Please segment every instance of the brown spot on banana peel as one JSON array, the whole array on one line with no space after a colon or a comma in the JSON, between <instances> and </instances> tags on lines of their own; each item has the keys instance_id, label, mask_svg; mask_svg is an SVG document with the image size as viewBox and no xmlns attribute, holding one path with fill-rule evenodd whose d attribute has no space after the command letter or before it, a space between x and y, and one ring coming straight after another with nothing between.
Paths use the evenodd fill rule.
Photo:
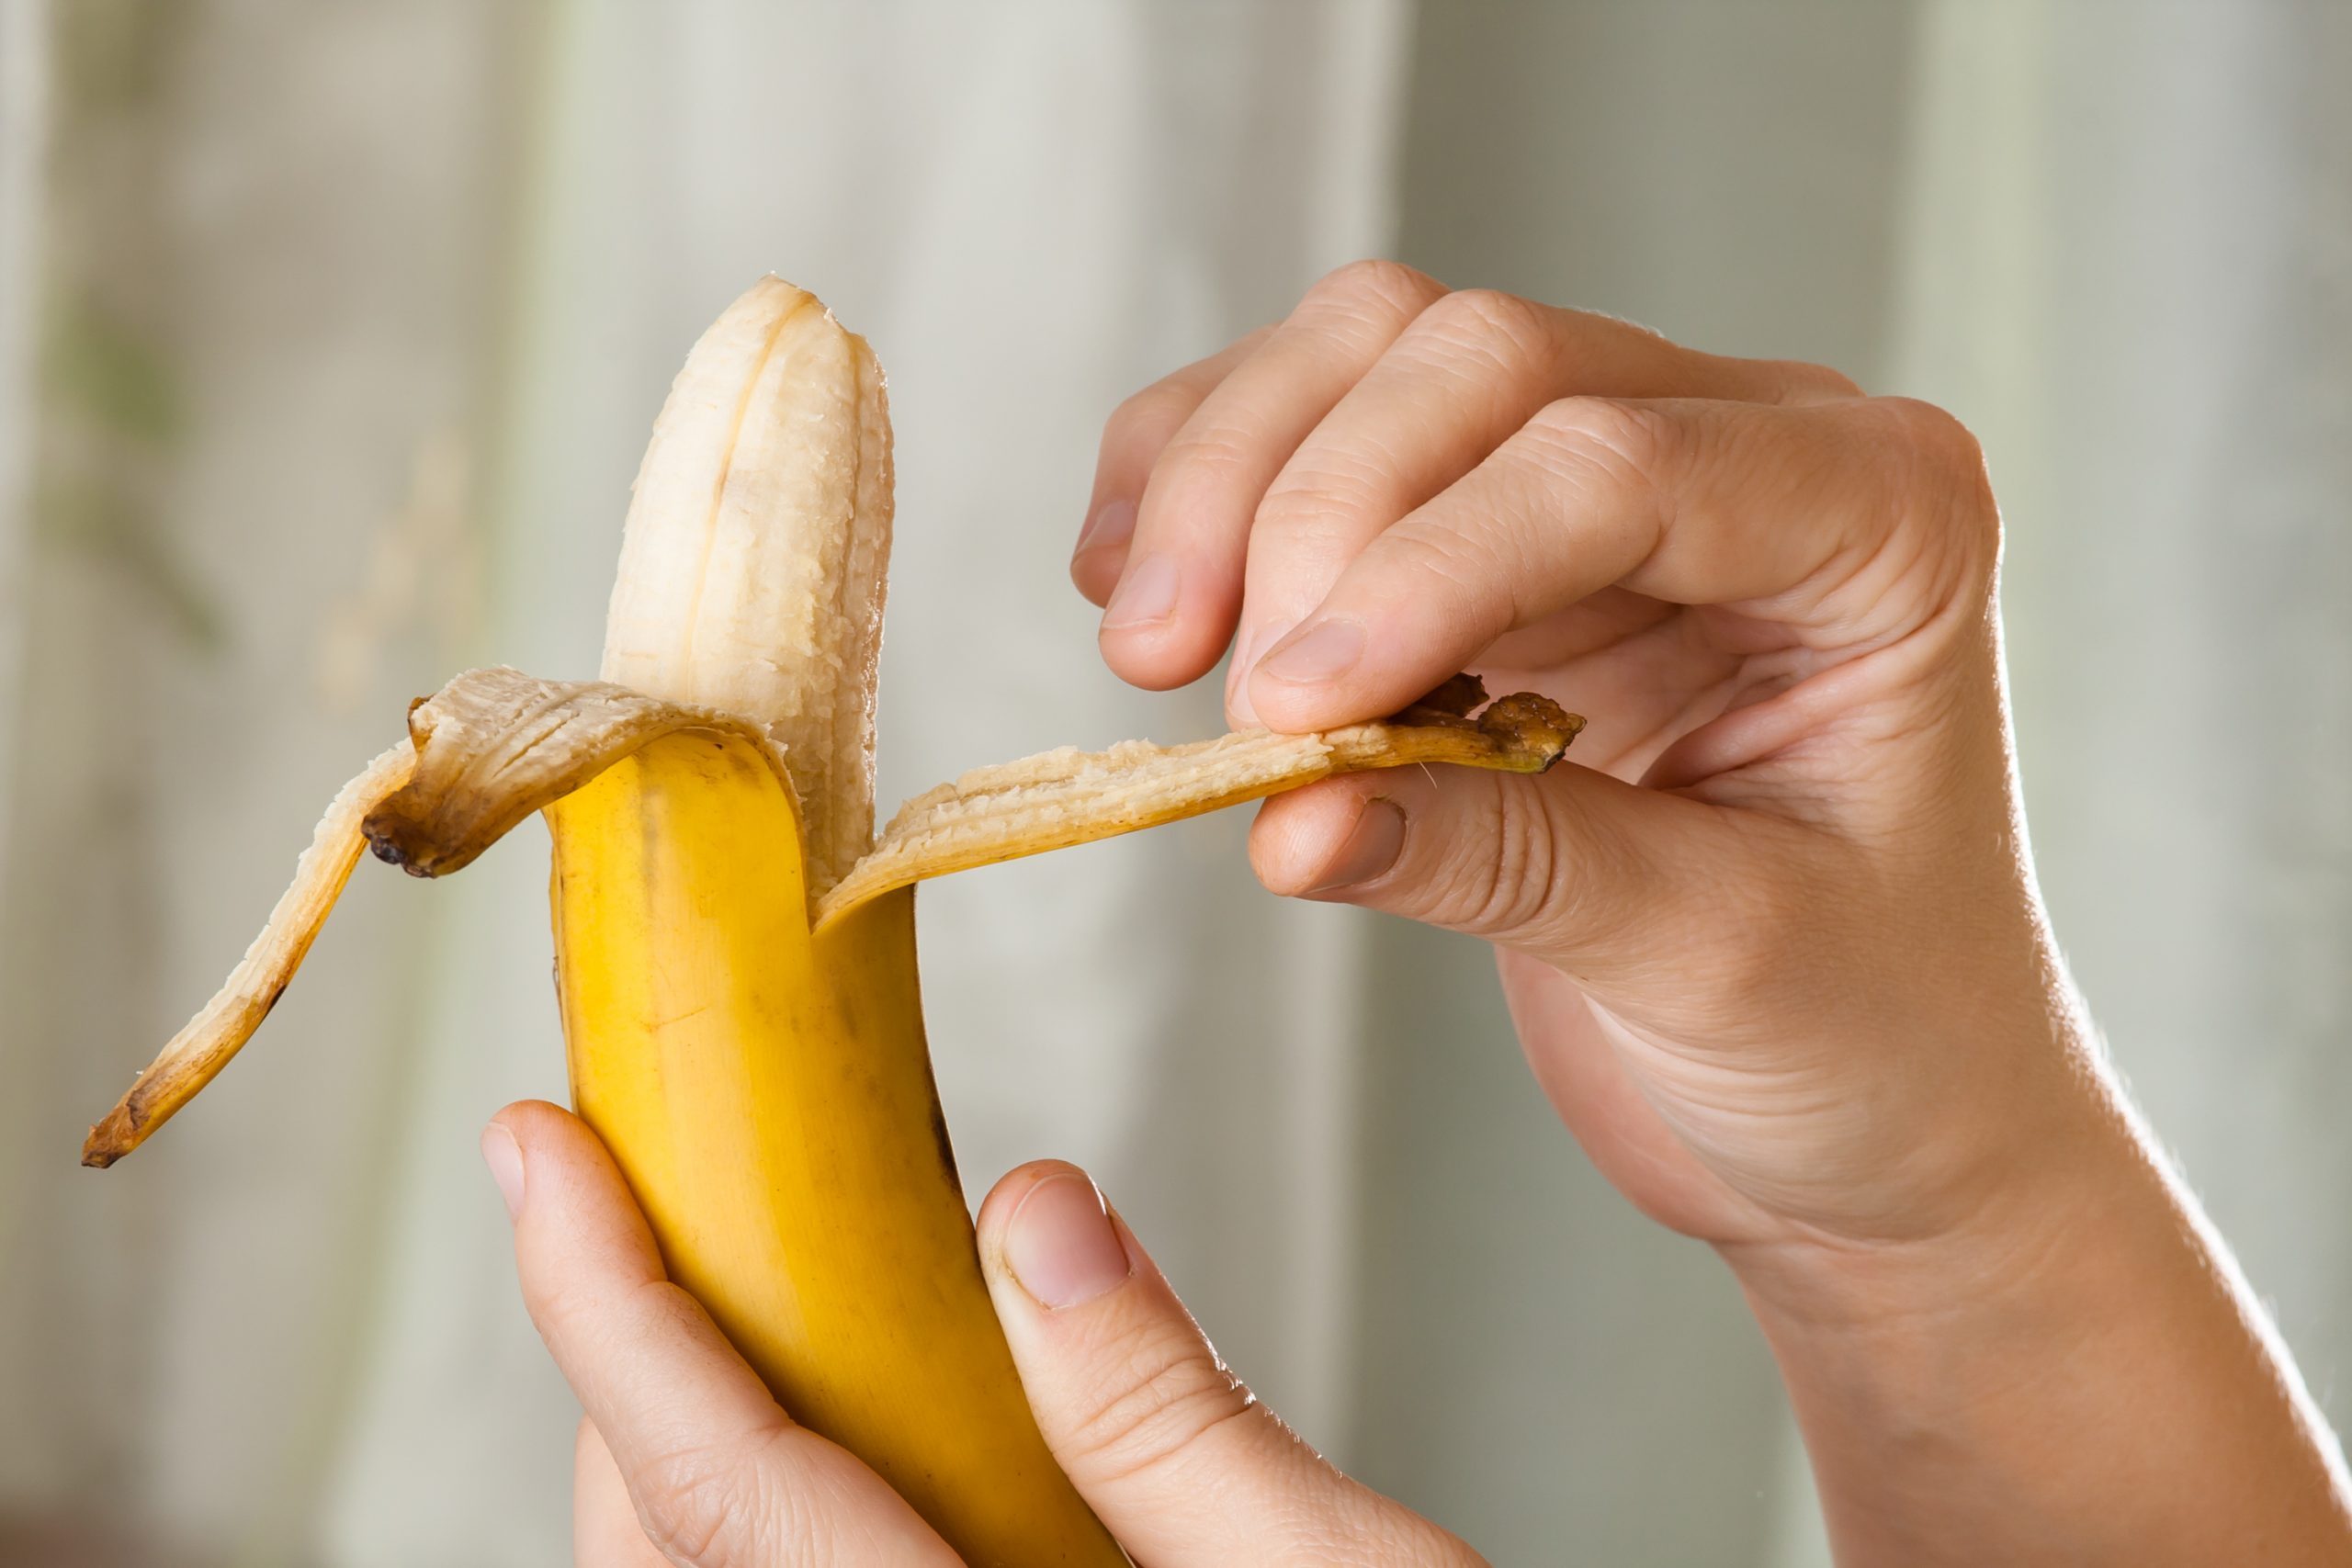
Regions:
<instances>
[{"instance_id":1,"label":"brown spot on banana peel","mask_svg":"<svg viewBox=\"0 0 2352 1568\"><path fill-rule=\"evenodd\" d=\"M216 996L180 1031L84 1144L83 1163L102 1168L137 1146L216 1075L250 1037L291 979L364 848L416 876L438 876L463 868L518 823L656 739L684 730L745 739L790 789L782 750L757 725L726 713L662 701L609 682L551 682L504 667L468 671L409 710L410 740L385 751L335 796L264 930ZM1487 704L1475 677L1456 677L1393 719L1311 735L1246 731L1170 748L1136 740L1093 754L1069 748L977 770L906 803L865 855L831 888L811 886L813 924L827 926L873 897L920 880L1133 831L1300 786L1339 773L1433 761L1533 774L1555 763L1585 724L1542 695L1521 693Z\"/></svg>"}]
</instances>

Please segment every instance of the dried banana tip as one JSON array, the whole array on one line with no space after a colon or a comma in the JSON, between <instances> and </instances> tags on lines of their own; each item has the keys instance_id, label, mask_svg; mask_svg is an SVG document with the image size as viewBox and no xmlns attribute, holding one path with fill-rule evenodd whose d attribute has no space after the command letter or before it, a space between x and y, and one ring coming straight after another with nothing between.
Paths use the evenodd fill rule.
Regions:
<instances>
[{"instance_id":1,"label":"dried banana tip","mask_svg":"<svg viewBox=\"0 0 2352 1568\"><path fill-rule=\"evenodd\" d=\"M1477 728L1507 752L1542 760L1533 771L1544 772L1559 760L1587 723L1582 716L1566 712L1558 704L1538 694L1521 692L1491 702L1477 716Z\"/></svg>"},{"instance_id":2,"label":"dried banana tip","mask_svg":"<svg viewBox=\"0 0 2352 1568\"><path fill-rule=\"evenodd\" d=\"M130 1117L122 1108L118 1108L90 1130L81 1151L81 1164L86 1168L106 1169L130 1148L136 1131Z\"/></svg>"}]
</instances>

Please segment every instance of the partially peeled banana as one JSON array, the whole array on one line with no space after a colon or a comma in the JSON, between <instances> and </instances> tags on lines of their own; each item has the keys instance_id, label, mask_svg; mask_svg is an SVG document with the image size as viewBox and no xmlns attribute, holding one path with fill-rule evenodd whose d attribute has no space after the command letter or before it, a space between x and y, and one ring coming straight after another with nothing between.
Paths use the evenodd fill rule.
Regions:
<instances>
[{"instance_id":1,"label":"partially peeled banana","mask_svg":"<svg viewBox=\"0 0 2352 1568\"><path fill-rule=\"evenodd\" d=\"M771 276L732 303L694 347L654 426L625 526L600 681L549 682L503 667L468 671L412 707L407 734L336 795L266 927L224 984L88 1135L84 1162L105 1167L136 1147L227 1065L288 985L364 850L424 877L458 870L535 810L549 823L559 990L575 1109L602 1135L643 1207L673 1278L703 1303L792 1415L872 1464L973 1563L1120 1563L1125 1559L1062 1475L1037 1433L988 1297L931 1074L918 994L912 885L929 877L1167 822L1347 772L1428 761L1536 773L1556 761L1583 723L1538 695L1493 701L1462 676L1396 718L1311 736L1245 731L1185 746L1057 751L980 770L910 800L876 837L872 796L876 674L892 521L891 442L884 380L871 350L809 294Z\"/></svg>"}]
</instances>

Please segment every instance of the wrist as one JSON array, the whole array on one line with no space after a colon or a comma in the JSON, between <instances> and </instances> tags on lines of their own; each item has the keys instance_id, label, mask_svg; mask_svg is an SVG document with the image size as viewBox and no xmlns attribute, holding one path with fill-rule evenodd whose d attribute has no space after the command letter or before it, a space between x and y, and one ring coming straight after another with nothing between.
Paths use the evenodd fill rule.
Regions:
<instances>
[{"instance_id":1,"label":"wrist","mask_svg":"<svg viewBox=\"0 0 2352 1568\"><path fill-rule=\"evenodd\" d=\"M2161 1565L2232 1560L2233 1547L2265 1532L2284 1546L2278 1562L2333 1561L2346 1540L2344 1484L2326 1433L2222 1248L2103 1074L2090 1073L2057 1123L2067 1126L1954 1224L1900 1241L1783 1238L1722 1246L1780 1364L1841 1561L1939 1562L2126 1561Z\"/></svg>"},{"instance_id":2,"label":"wrist","mask_svg":"<svg viewBox=\"0 0 2352 1568\"><path fill-rule=\"evenodd\" d=\"M2012 1310L2038 1310L2038 1297L2052 1290L2064 1300L2078 1300L2087 1237L2111 1242L2120 1231L2177 1234L2181 1217L2159 1167L2104 1074L2079 1073L2029 1136L2003 1145L1965 1185L1939 1194L1932 1223L1897 1234L1863 1239L1795 1225L1772 1235L1715 1244L1769 1334L1883 1332L1913 1320L1938 1323L1945 1333L1959 1320L1984 1318L1987 1326Z\"/></svg>"}]
</instances>

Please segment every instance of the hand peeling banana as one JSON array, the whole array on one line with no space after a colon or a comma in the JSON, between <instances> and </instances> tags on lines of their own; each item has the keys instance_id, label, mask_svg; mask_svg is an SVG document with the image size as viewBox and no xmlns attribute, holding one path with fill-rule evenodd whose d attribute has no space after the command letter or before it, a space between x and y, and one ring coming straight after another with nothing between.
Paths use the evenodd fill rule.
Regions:
<instances>
[{"instance_id":1,"label":"hand peeling banana","mask_svg":"<svg viewBox=\"0 0 2352 1568\"><path fill-rule=\"evenodd\" d=\"M913 964L912 884L941 874L1127 832L1352 772L1430 761L1532 773L1556 761L1584 722L1533 694L1488 702L1462 676L1394 719L1306 736L1249 731L1169 748L1134 740L1093 754L1069 748L976 771L907 802L876 840L872 798L875 678L891 526L891 442L883 378L870 349L806 292L769 276L735 301L695 346L657 421L628 512L600 682L550 682L503 667L466 672L411 709L408 736L337 794L266 926L223 986L90 1134L84 1163L105 1167L137 1146L227 1065L291 979L364 849L423 877L458 871L535 810L546 812L554 843L558 976L576 1108L605 1139L643 1205L673 1277L699 1299L797 1418L859 1454L973 1562L1122 1563L1125 1560L1043 1450L989 1303L931 1083Z\"/></svg>"}]
</instances>

